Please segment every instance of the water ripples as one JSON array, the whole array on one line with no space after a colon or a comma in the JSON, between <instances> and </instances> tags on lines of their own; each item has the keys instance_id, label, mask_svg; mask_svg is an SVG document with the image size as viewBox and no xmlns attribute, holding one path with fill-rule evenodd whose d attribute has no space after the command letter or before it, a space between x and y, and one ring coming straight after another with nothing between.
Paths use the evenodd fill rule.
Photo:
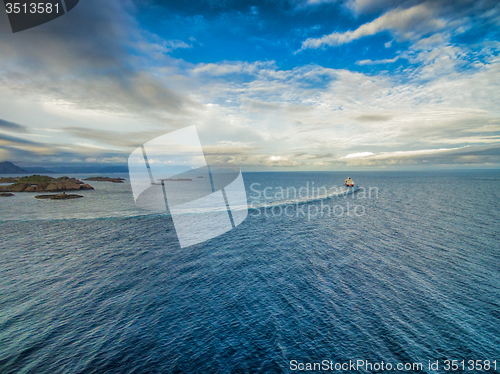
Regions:
<instances>
[{"instance_id":1,"label":"water ripples","mask_svg":"<svg viewBox=\"0 0 500 374\"><path fill-rule=\"evenodd\" d=\"M3 233L0 256L0 369L1 373L290 373L289 360L309 361L362 359L390 362L426 362L430 359L498 359L500 351L499 212L498 173L483 173L491 180L479 187L473 183L478 173L444 175L399 173L389 175L395 184L383 185L389 174L378 173L353 175L353 179L379 188L379 199L363 199L367 215L356 217L250 216L240 226L224 235L201 244L183 249L178 245L171 220L163 215L114 219L10 221L1 223ZM254 181L278 185L288 178L297 185L313 178L317 184L329 182L330 174L268 173L249 175ZM326 204L346 204L344 197L333 197ZM430 188L429 181L439 180L447 188Z\"/></svg>"}]
</instances>

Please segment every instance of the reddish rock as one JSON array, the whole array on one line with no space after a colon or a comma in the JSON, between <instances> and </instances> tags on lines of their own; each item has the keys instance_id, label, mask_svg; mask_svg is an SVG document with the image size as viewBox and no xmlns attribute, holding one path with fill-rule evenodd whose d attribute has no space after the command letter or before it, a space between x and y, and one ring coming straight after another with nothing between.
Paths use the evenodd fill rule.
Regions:
<instances>
[{"instance_id":1,"label":"reddish rock","mask_svg":"<svg viewBox=\"0 0 500 374\"><path fill-rule=\"evenodd\" d=\"M26 188L30 186L29 184L17 184L19 185L6 186L4 187L8 187L8 189L4 189L8 192L23 192Z\"/></svg>"},{"instance_id":2,"label":"reddish rock","mask_svg":"<svg viewBox=\"0 0 500 374\"><path fill-rule=\"evenodd\" d=\"M45 189L45 191L49 191L53 192L60 191L59 188L58 184L54 184L52 183L48 185Z\"/></svg>"},{"instance_id":3,"label":"reddish rock","mask_svg":"<svg viewBox=\"0 0 500 374\"><path fill-rule=\"evenodd\" d=\"M40 183L42 184L37 184L35 190L36 188L36 192L42 192L46 191L46 189L48 185L47 183Z\"/></svg>"},{"instance_id":4,"label":"reddish rock","mask_svg":"<svg viewBox=\"0 0 500 374\"><path fill-rule=\"evenodd\" d=\"M88 184L84 184L80 186L80 189L83 190L94 190L94 188Z\"/></svg>"},{"instance_id":5,"label":"reddish rock","mask_svg":"<svg viewBox=\"0 0 500 374\"><path fill-rule=\"evenodd\" d=\"M79 184L71 182L68 182L64 184L63 187L64 188L68 191L74 190L78 190L82 187Z\"/></svg>"}]
</instances>

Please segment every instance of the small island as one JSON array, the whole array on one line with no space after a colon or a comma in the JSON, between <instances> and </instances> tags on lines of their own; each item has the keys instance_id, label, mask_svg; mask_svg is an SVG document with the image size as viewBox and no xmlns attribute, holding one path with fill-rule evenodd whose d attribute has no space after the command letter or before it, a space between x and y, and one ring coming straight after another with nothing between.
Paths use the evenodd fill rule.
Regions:
<instances>
[{"instance_id":1,"label":"small island","mask_svg":"<svg viewBox=\"0 0 500 374\"><path fill-rule=\"evenodd\" d=\"M126 179L122 178L117 178L105 177L101 177L97 176L99 177L92 177L84 179L86 181L94 181L103 182L122 183Z\"/></svg>"},{"instance_id":2,"label":"small island","mask_svg":"<svg viewBox=\"0 0 500 374\"><path fill-rule=\"evenodd\" d=\"M38 195L34 197L37 199L43 199L58 200L62 200L79 198L83 198L83 196L74 194L67 194L63 192L62 194L42 195Z\"/></svg>"},{"instance_id":3,"label":"small island","mask_svg":"<svg viewBox=\"0 0 500 374\"><path fill-rule=\"evenodd\" d=\"M18 178L12 177L0 177L0 183L14 183L16 182Z\"/></svg>"},{"instance_id":4,"label":"small island","mask_svg":"<svg viewBox=\"0 0 500 374\"><path fill-rule=\"evenodd\" d=\"M0 183L12 183L8 185L0 186L0 192L10 193L13 192L59 192L83 190L94 190L93 187L75 178L71 178L66 176L58 178L54 178L49 176L39 175L30 175L32 176L19 177L0 178Z\"/></svg>"},{"instance_id":5,"label":"small island","mask_svg":"<svg viewBox=\"0 0 500 374\"><path fill-rule=\"evenodd\" d=\"M1 192L0 195L0 197L5 197L16 196L13 193L5 192Z\"/></svg>"}]
</instances>

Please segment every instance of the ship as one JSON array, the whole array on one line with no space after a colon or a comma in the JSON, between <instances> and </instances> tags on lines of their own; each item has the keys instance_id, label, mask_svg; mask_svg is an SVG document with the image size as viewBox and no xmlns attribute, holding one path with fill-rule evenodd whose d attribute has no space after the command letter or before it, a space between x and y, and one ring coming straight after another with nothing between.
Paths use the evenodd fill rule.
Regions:
<instances>
[{"instance_id":1,"label":"ship","mask_svg":"<svg viewBox=\"0 0 500 374\"><path fill-rule=\"evenodd\" d=\"M353 187L354 185L354 183L352 179L350 178L352 177L348 177L345 181L345 186L348 187Z\"/></svg>"}]
</instances>

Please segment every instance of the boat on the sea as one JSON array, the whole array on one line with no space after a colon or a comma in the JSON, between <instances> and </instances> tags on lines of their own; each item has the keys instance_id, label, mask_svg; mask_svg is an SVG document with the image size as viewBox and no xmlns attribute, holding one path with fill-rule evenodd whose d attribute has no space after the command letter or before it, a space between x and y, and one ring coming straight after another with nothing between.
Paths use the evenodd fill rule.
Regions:
<instances>
[{"instance_id":1,"label":"boat on the sea","mask_svg":"<svg viewBox=\"0 0 500 374\"><path fill-rule=\"evenodd\" d=\"M354 185L354 184L353 180L349 177L345 180L345 186L348 187L353 187Z\"/></svg>"}]
</instances>

